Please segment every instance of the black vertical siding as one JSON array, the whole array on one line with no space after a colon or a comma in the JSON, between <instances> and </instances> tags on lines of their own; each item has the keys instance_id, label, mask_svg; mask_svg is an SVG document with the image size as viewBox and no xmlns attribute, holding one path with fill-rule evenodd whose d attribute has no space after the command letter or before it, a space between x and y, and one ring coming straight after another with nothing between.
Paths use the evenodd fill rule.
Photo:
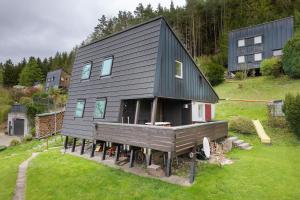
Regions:
<instances>
[{"instance_id":1,"label":"black vertical siding","mask_svg":"<svg viewBox=\"0 0 300 200\"><path fill-rule=\"evenodd\" d=\"M188 53L185 48L165 21L163 21L161 30L160 45L159 53L158 57L154 96L164 97L178 99L194 100L214 103L218 101L218 97L211 86L199 70L194 62L192 57ZM175 59L183 63L183 79L175 78Z\"/></svg>"},{"instance_id":2,"label":"black vertical siding","mask_svg":"<svg viewBox=\"0 0 300 200\"><path fill-rule=\"evenodd\" d=\"M263 59L271 57L273 54L273 50L282 49L287 41L293 36L293 17L286 18L250 27L235 30L229 33L229 38L228 62L228 71L236 71L246 69L259 68L260 62L255 62L253 58L252 58L254 53L263 53ZM253 45L253 37L262 35L262 44ZM238 64L237 60L239 56L243 56L241 55L245 55L247 63L243 64ZM238 39L246 39L245 44L246 42L246 47L238 47Z\"/></svg>"},{"instance_id":3,"label":"black vertical siding","mask_svg":"<svg viewBox=\"0 0 300 200\"><path fill-rule=\"evenodd\" d=\"M81 48L77 53L73 68L69 93L69 98L67 103L62 132L65 135L71 135L77 137L90 139L92 136L92 124L97 121L117 122L119 120L120 106L121 99L149 98L153 97L156 64L158 48L159 44L161 19L158 19L130 29ZM107 101L105 119L93 119L93 115L96 98L106 97ZM109 55L114 57L111 77L100 77L100 72L103 59ZM86 100L84 114L83 118L74 118L74 114L76 106L76 101L81 98ZM82 67L87 62L93 62L90 79L85 81L81 80Z\"/></svg>"}]
</instances>

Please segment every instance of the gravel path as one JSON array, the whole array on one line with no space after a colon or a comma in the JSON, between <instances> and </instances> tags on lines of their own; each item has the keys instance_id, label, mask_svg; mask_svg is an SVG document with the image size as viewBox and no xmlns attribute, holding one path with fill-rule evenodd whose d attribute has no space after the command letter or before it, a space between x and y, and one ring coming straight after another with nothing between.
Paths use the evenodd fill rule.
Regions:
<instances>
[{"instance_id":1,"label":"gravel path","mask_svg":"<svg viewBox=\"0 0 300 200\"><path fill-rule=\"evenodd\" d=\"M30 158L29 158L25 161L19 166L19 170L16 184L15 191L14 195L13 200L24 200L25 198L26 180L26 173L28 166L29 162L39 154L40 153L33 153Z\"/></svg>"}]
</instances>

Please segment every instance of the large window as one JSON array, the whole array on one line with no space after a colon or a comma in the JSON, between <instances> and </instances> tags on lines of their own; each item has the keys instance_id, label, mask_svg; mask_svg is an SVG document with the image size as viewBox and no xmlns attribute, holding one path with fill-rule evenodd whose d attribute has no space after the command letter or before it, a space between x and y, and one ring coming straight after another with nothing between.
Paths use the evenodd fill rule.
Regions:
<instances>
[{"instance_id":1,"label":"large window","mask_svg":"<svg viewBox=\"0 0 300 200\"><path fill-rule=\"evenodd\" d=\"M84 79L89 79L90 78L90 74L92 65L91 63L87 63L83 66L81 79L86 80Z\"/></svg>"},{"instance_id":2,"label":"large window","mask_svg":"<svg viewBox=\"0 0 300 200\"><path fill-rule=\"evenodd\" d=\"M95 104L94 117L95 118L104 118L105 114L106 103L106 99L104 98L100 98L102 99L97 99Z\"/></svg>"},{"instance_id":3,"label":"large window","mask_svg":"<svg viewBox=\"0 0 300 200\"><path fill-rule=\"evenodd\" d=\"M203 119L204 118L203 115L204 108L204 104L200 104L199 102L198 107L198 117L199 119Z\"/></svg>"},{"instance_id":4,"label":"large window","mask_svg":"<svg viewBox=\"0 0 300 200\"><path fill-rule=\"evenodd\" d=\"M262 42L262 36L258 36L254 37L254 44L261 44Z\"/></svg>"},{"instance_id":5,"label":"large window","mask_svg":"<svg viewBox=\"0 0 300 200\"><path fill-rule=\"evenodd\" d=\"M283 54L283 53L282 49L276 49L278 50L273 50L273 56L282 56Z\"/></svg>"},{"instance_id":6,"label":"large window","mask_svg":"<svg viewBox=\"0 0 300 200\"><path fill-rule=\"evenodd\" d=\"M262 53L258 53L254 54L254 61L261 61L262 59Z\"/></svg>"},{"instance_id":7,"label":"large window","mask_svg":"<svg viewBox=\"0 0 300 200\"><path fill-rule=\"evenodd\" d=\"M239 64L244 63L245 63L245 56L238 56L238 62Z\"/></svg>"},{"instance_id":8,"label":"large window","mask_svg":"<svg viewBox=\"0 0 300 200\"><path fill-rule=\"evenodd\" d=\"M238 40L238 47L244 47L245 45L245 39L242 39Z\"/></svg>"},{"instance_id":9,"label":"large window","mask_svg":"<svg viewBox=\"0 0 300 200\"><path fill-rule=\"evenodd\" d=\"M102 63L101 77L102 76L106 76L111 75L111 71L113 62L113 57L108 57L110 58L106 58Z\"/></svg>"},{"instance_id":10,"label":"large window","mask_svg":"<svg viewBox=\"0 0 300 200\"><path fill-rule=\"evenodd\" d=\"M85 105L85 100L78 100L76 105L75 116L76 117L82 118L83 116L84 109Z\"/></svg>"},{"instance_id":11,"label":"large window","mask_svg":"<svg viewBox=\"0 0 300 200\"><path fill-rule=\"evenodd\" d=\"M175 63L175 77L177 78L181 78L182 80L183 76L183 69L182 62L176 60Z\"/></svg>"}]
</instances>

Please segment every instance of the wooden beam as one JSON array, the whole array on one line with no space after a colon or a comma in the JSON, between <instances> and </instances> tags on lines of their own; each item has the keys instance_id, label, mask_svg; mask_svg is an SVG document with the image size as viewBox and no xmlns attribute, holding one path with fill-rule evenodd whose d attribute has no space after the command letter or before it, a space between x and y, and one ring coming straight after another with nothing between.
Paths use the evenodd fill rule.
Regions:
<instances>
[{"instance_id":1,"label":"wooden beam","mask_svg":"<svg viewBox=\"0 0 300 200\"><path fill-rule=\"evenodd\" d=\"M146 167L150 165L151 165L151 161L152 157L151 149L147 149L146 156Z\"/></svg>"},{"instance_id":2,"label":"wooden beam","mask_svg":"<svg viewBox=\"0 0 300 200\"><path fill-rule=\"evenodd\" d=\"M97 142L93 141L92 148L91 152L90 157L94 157L94 155L96 147L96 143Z\"/></svg>"},{"instance_id":3,"label":"wooden beam","mask_svg":"<svg viewBox=\"0 0 300 200\"><path fill-rule=\"evenodd\" d=\"M64 147L64 149L67 149L68 145L68 136L65 136Z\"/></svg>"},{"instance_id":4,"label":"wooden beam","mask_svg":"<svg viewBox=\"0 0 300 200\"><path fill-rule=\"evenodd\" d=\"M103 145L102 148L103 148L101 160L105 160L106 154L106 142L105 141L101 144Z\"/></svg>"},{"instance_id":5,"label":"wooden beam","mask_svg":"<svg viewBox=\"0 0 300 200\"><path fill-rule=\"evenodd\" d=\"M171 172L172 164L171 162L172 158L172 153L171 152L167 152L167 164L166 162L167 166L166 164L166 169L165 173L167 177L171 176Z\"/></svg>"},{"instance_id":6,"label":"wooden beam","mask_svg":"<svg viewBox=\"0 0 300 200\"><path fill-rule=\"evenodd\" d=\"M129 168L132 168L134 164L134 153L135 151L133 147L132 147L130 151L130 157Z\"/></svg>"},{"instance_id":7,"label":"wooden beam","mask_svg":"<svg viewBox=\"0 0 300 200\"><path fill-rule=\"evenodd\" d=\"M82 142L81 150L80 155L83 155L84 154L85 144L85 139L83 139Z\"/></svg>"},{"instance_id":8,"label":"wooden beam","mask_svg":"<svg viewBox=\"0 0 300 200\"><path fill-rule=\"evenodd\" d=\"M138 120L140 109L140 100L137 100L136 105L135 116L134 120L134 124L138 124Z\"/></svg>"},{"instance_id":9,"label":"wooden beam","mask_svg":"<svg viewBox=\"0 0 300 200\"><path fill-rule=\"evenodd\" d=\"M156 117L157 109L158 99L159 98L155 97L152 104L151 119L151 124L154 125L155 125Z\"/></svg>"},{"instance_id":10,"label":"wooden beam","mask_svg":"<svg viewBox=\"0 0 300 200\"><path fill-rule=\"evenodd\" d=\"M117 163L115 162L119 161L120 153L120 146L118 143L116 146L115 154L115 158L114 162Z\"/></svg>"},{"instance_id":11,"label":"wooden beam","mask_svg":"<svg viewBox=\"0 0 300 200\"><path fill-rule=\"evenodd\" d=\"M77 138L73 138L72 150L70 151L74 152L75 151L76 143Z\"/></svg>"}]
</instances>

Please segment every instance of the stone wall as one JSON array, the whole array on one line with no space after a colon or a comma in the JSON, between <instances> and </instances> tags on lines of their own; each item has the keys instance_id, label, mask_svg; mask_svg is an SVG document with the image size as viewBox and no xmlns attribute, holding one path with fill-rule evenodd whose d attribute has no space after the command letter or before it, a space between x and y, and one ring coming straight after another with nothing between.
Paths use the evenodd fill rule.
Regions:
<instances>
[{"instance_id":1,"label":"stone wall","mask_svg":"<svg viewBox=\"0 0 300 200\"><path fill-rule=\"evenodd\" d=\"M56 133L61 131L63 122L64 115L64 111L59 111L61 112L46 113L37 115L35 119L36 135L37 138L42 138Z\"/></svg>"}]
</instances>

